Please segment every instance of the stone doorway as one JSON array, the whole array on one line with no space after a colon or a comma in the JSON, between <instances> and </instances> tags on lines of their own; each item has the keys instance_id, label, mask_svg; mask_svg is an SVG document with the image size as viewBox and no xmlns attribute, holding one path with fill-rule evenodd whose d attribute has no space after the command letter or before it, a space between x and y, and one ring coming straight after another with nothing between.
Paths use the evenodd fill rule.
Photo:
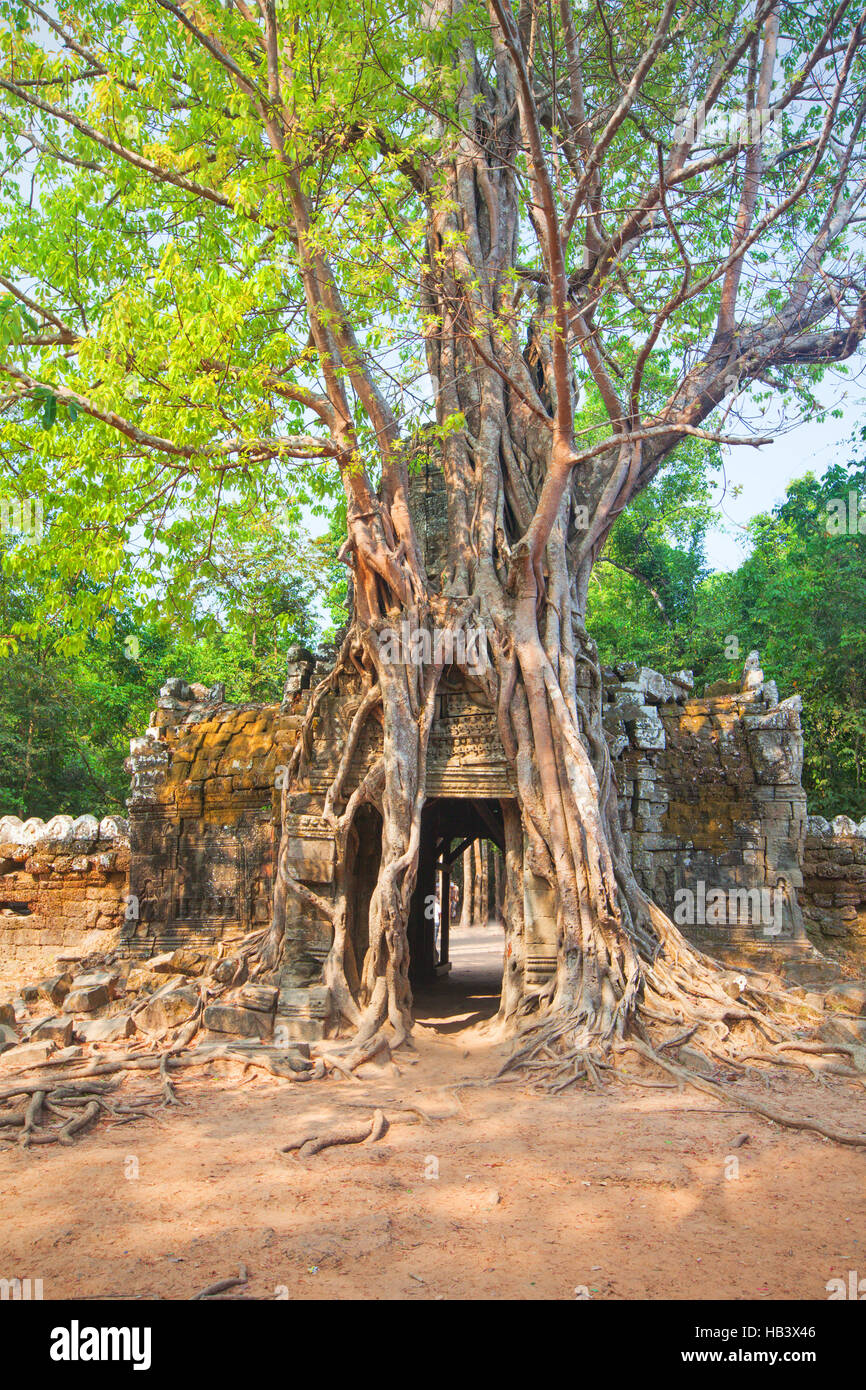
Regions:
<instances>
[{"instance_id":1,"label":"stone doorway","mask_svg":"<svg viewBox=\"0 0 866 1390\"><path fill-rule=\"evenodd\" d=\"M423 813L418 878L409 916L410 974L417 1018L437 1023L451 1021L458 1027L497 1011L501 989L505 939L502 912L505 881L505 819L501 800L491 798L439 797L428 800ZM477 876L470 871L477 864Z\"/></svg>"}]
</instances>

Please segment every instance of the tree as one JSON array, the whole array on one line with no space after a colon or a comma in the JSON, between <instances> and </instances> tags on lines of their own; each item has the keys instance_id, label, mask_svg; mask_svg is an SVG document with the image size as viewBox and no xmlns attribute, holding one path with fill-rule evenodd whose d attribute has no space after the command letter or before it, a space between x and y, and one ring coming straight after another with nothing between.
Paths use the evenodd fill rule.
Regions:
<instances>
[{"instance_id":1,"label":"tree","mask_svg":"<svg viewBox=\"0 0 866 1390\"><path fill-rule=\"evenodd\" d=\"M280 700L285 682L285 644L315 640L315 579L325 573L326 559L321 547L300 541L286 518L240 514L224 509L211 540L211 555L188 584L181 607L152 591L144 606L127 605L122 612L112 607L110 592L102 595L101 631L73 632L74 642L45 602L55 576L28 583L24 575L29 537L0 536L0 651L3 655L0 689L0 814L47 817L59 813L124 814L130 781L125 766L130 742L146 726L159 689L168 677L178 675L211 686L221 682L230 701ZM82 575L70 587L70 598L94 599L93 587ZM184 542L193 548L197 531Z\"/></svg>"},{"instance_id":2,"label":"tree","mask_svg":"<svg viewBox=\"0 0 866 1390\"><path fill-rule=\"evenodd\" d=\"M716 680L740 680L745 652L758 648L766 676L776 682L783 697L798 693L803 697L804 758L803 781L811 813L831 817L843 812L859 822L866 812L866 656L861 614L866 610L866 478L862 464L830 467L820 480L808 473L787 486L785 500L748 523L750 552L735 571L708 573L702 540L711 514L700 478L670 474L664 495L657 494L657 479L614 524L590 588L587 624L603 660L613 662L627 653L632 659L666 671L685 664L693 669L697 690Z\"/></svg>"},{"instance_id":3,"label":"tree","mask_svg":"<svg viewBox=\"0 0 866 1390\"><path fill-rule=\"evenodd\" d=\"M705 1030L773 1012L752 988L731 1000L713 963L692 950L635 881L619 828L616 786L602 730L599 660L585 623L590 577L612 526L685 439L744 442L731 428L732 401L755 380L794 394L859 347L866 327L866 283L857 234L863 183L864 17L846 0L661 3L440 0L398 8L385 0L351 0L330 8L289 0L110 0L45 9L29 0L2 0L7 158L3 284L11 297L4 439L21 490L64 500L51 534L61 548L124 584L120 539L138 526L151 544L168 516L303 485L337 473L345 494L354 612L336 667L357 681L359 700L349 742L381 711L385 755L350 797L337 779L325 804L339 842L364 800L377 803L383 819L382 864L370 908L370 943L358 989L345 966L345 903L334 904L329 980L364 1053L390 1021L398 1043L412 1028L405 921L416 876L426 752L442 663L396 664L381 654L383 627L457 630L479 621L492 659L488 691L517 780L528 866L551 886L558 925L558 968L550 989L533 995L518 967L505 977L500 1022L539 1011L518 1062L559 1052L553 1074L593 1076L625 1047L656 1057L646 1040L660 1021L698 1027L696 1045L721 1047ZM420 450L440 461L448 494L449 554L439 586L426 577L408 503L410 459ZM284 841L264 967L280 956L290 882ZM522 921L515 892L505 908L515 964L522 960Z\"/></svg>"},{"instance_id":4,"label":"tree","mask_svg":"<svg viewBox=\"0 0 866 1390\"><path fill-rule=\"evenodd\" d=\"M785 501L750 522L751 553L733 575L715 576L697 593L697 626L735 634L742 652L757 646L767 675L776 679L784 694L798 692L803 696L805 743L804 779L811 812L831 817L843 812L859 820L866 814L866 644L862 616L866 609L866 472L863 465L831 466L820 480L809 474L787 486ZM705 668L707 678L729 678L716 643L716 663Z\"/></svg>"},{"instance_id":5,"label":"tree","mask_svg":"<svg viewBox=\"0 0 866 1390\"><path fill-rule=\"evenodd\" d=\"M693 666L701 583L709 575L704 546L706 532L713 521L707 468L716 462L704 441L689 440L686 449L680 448L670 465L666 466L615 521L595 565L588 595L586 625L602 660L609 663L625 658L666 671Z\"/></svg>"}]
</instances>

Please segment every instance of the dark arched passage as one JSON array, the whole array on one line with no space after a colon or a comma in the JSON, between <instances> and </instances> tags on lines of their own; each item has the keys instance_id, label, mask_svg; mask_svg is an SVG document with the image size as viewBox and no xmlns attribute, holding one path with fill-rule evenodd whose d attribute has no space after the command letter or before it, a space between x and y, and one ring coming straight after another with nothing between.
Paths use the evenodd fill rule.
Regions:
<instances>
[{"instance_id":1,"label":"dark arched passage","mask_svg":"<svg viewBox=\"0 0 866 1390\"><path fill-rule=\"evenodd\" d=\"M413 986L424 984L447 972L450 963L449 950L451 929L450 894L452 870L467 848L479 839L489 841L504 854L504 831L502 806L498 800L471 798L435 798L428 801L423 811L417 882L411 905L408 933L410 950L410 976Z\"/></svg>"}]
</instances>

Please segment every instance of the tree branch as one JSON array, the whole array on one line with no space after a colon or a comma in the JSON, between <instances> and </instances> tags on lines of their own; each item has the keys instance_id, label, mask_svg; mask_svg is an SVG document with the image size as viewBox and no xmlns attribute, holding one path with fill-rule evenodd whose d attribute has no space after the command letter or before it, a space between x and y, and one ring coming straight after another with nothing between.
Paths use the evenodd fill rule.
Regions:
<instances>
[{"instance_id":1,"label":"tree branch","mask_svg":"<svg viewBox=\"0 0 866 1390\"><path fill-rule=\"evenodd\" d=\"M143 431L114 412L101 409L86 397L67 387L38 381L9 363L0 363L0 371L20 383L30 393L37 391L51 394L64 404L72 404L90 417L110 427L140 447L187 459L200 457L217 458L236 455L261 459L285 455L300 458L340 457L340 450L333 443L303 434L271 439L234 439L210 444L186 445Z\"/></svg>"}]
</instances>

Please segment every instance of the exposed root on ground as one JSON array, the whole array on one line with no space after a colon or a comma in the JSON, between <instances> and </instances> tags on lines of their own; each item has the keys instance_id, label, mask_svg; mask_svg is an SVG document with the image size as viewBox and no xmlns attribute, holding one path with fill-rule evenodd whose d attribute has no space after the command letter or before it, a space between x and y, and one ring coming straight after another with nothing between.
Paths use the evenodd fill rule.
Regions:
<instances>
[{"instance_id":1,"label":"exposed root on ground","mask_svg":"<svg viewBox=\"0 0 866 1390\"><path fill-rule=\"evenodd\" d=\"M279 1150L280 1153L298 1152L301 1158L311 1157L329 1147L379 1141L387 1130L389 1123L383 1111L377 1108L369 1119L355 1124L347 1124L321 1134L316 1131L305 1133L293 1139Z\"/></svg>"},{"instance_id":2,"label":"exposed root on ground","mask_svg":"<svg viewBox=\"0 0 866 1390\"><path fill-rule=\"evenodd\" d=\"M192 1301L199 1301L207 1299L239 1286L245 1285L249 1282L246 1266L241 1264L239 1268L239 1274L235 1277L228 1277L213 1283L193 1296Z\"/></svg>"},{"instance_id":3,"label":"exposed root on ground","mask_svg":"<svg viewBox=\"0 0 866 1390\"><path fill-rule=\"evenodd\" d=\"M601 1035L590 1027L585 1017L554 1014L525 1028L518 1045L497 1073L496 1080L521 1077L545 1092L556 1094L582 1081L600 1091L609 1080L646 1087L693 1088L789 1129L808 1130L842 1145L866 1147L866 1133L850 1133L808 1117L794 1116L726 1084L721 1076L734 1070L737 1080L760 1076L769 1082L770 1072L748 1066L751 1061L768 1068L794 1065L804 1068L820 1081L825 1073L866 1087L866 1048L854 1044L821 1042L794 1034L776 1009L744 1007L728 1007L721 1018L710 1012L684 1028L674 1026L683 1019L665 1018L663 1028L645 1026L639 1014L633 1018L630 1030ZM641 1060L638 1072L623 1065L630 1053ZM654 1080L645 1073L654 1070L670 1080ZM850 1066L832 1065L831 1059L848 1058ZM827 1059L823 1069L804 1059ZM803 1053L803 1060L780 1055L784 1052ZM738 1029L746 1034L738 1048Z\"/></svg>"},{"instance_id":4,"label":"exposed root on ground","mask_svg":"<svg viewBox=\"0 0 866 1390\"><path fill-rule=\"evenodd\" d=\"M795 998L756 979L734 999L722 992L717 1011L706 1006L698 1021L684 1021L684 1011L663 1014L638 1009L625 1030L609 1029L605 1037L593 1031L585 1015L552 1011L525 1023L512 1053L491 1081L520 1080L553 1095L582 1082L600 1090L609 1082L653 1088L694 1089L784 1127L812 1132L841 1145L866 1147L866 1134L845 1131L808 1116L792 1115L729 1084L731 1080L770 1080L774 1069L795 1067L822 1083L827 1076L866 1088L866 1046L844 1041L827 1042L794 1030L785 1011L809 1013L813 1029L820 1016ZM391 1045L382 1032L361 1048L354 1040L321 1042L307 1059L296 1048L238 1041L190 1043L190 1025L186 1025L160 1050L136 1051L132 1044L123 1053L55 1064L49 1062L0 1086L0 1145L70 1144L102 1115L115 1124L158 1118L162 1111L183 1104L175 1083L188 1070L228 1064L294 1084L334 1077L358 1085L357 1067L376 1058L391 1061ZM376 1141L389 1123L412 1118L431 1124L430 1116L418 1105L390 1103L372 1118L323 1134L309 1132L284 1147L306 1157L334 1145ZM126 1078L140 1072L154 1072L162 1088L155 1094L130 1096L123 1104L117 1090ZM350 1107L369 1108L367 1100L344 1100Z\"/></svg>"}]
</instances>

